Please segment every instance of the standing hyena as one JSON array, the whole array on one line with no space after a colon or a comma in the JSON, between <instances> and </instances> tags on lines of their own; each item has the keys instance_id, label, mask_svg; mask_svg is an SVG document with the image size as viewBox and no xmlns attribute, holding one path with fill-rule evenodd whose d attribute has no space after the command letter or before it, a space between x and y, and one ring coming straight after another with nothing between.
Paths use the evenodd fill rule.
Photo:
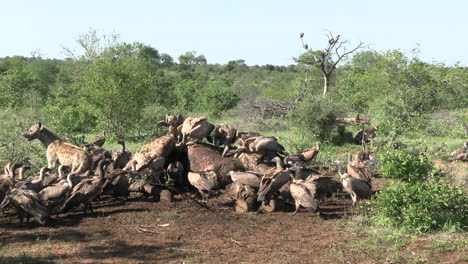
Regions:
<instances>
[{"instance_id":1,"label":"standing hyena","mask_svg":"<svg viewBox=\"0 0 468 264\"><path fill-rule=\"evenodd\" d=\"M43 145L47 148L47 152L48 168L52 169L58 164L70 167L72 173L80 174L86 172L92 168L92 157L84 150L72 144L63 141L55 134L39 122L38 122L29 129L24 135L28 140L39 139Z\"/></svg>"}]
</instances>

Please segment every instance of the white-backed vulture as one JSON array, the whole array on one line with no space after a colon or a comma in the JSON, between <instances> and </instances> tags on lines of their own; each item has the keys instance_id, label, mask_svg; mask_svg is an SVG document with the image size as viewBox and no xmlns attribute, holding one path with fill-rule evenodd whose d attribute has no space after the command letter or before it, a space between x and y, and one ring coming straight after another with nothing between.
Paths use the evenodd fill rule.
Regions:
<instances>
[{"instance_id":1,"label":"white-backed vulture","mask_svg":"<svg viewBox=\"0 0 468 264\"><path fill-rule=\"evenodd\" d=\"M211 191L219 187L219 183L217 177L217 176L213 171L210 171L206 172L198 172L200 173L190 172L188 174L188 179L191 185L193 185L198 191L205 201L208 196L210 191Z\"/></svg>"},{"instance_id":2,"label":"white-backed vulture","mask_svg":"<svg viewBox=\"0 0 468 264\"><path fill-rule=\"evenodd\" d=\"M28 222L31 215L41 224L44 225L49 217L48 210L43 204L41 199L37 193L31 190L12 188L6 193L5 197L0 205L0 208L3 209L10 204L16 209L19 220L21 225L23 223L23 219L26 215L27 220L25 221Z\"/></svg>"},{"instance_id":3,"label":"white-backed vulture","mask_svg":"<svg viewBox=\"0 0 468 264\"><path fill-rule=\"evenodd\" d=\"M370 197L371 193L371 187L369 183L365 181L359 179L353 178L350 174L346 173L343 172L342 166L343 165L339 164L340 166L339 173L341 177L343 186L343 190L347 192L351 195L352 201L353 201L352 206L355 206L358 200L359 199L363 199L361 198L367 199Z\"/></svg>"},{"instance_id":4,"label":"white-backed vulture","mask_svg":"<svg viewBox=\"0 0 468 264\"><path fill-rule=\"evenodd\" d=\"M348 153L348 157L347 172L349 174L354 178L362 180L368 182L370 185L372 180L371 175L372 174L370 169L368 166L368 164L360 159L360 155L354 155L357 159L353 161L350 153Z\"/></svg>"},{"instance_id":5,"label":"white-backed vulture","mask_svg":"<svg viewBox=\"0 0 468 264\"><path fill-rule=\"evenodd\" d=\"M45 175L45 173L52 170L46 167L42 167L40 171L39 177L34 177L21 182L19 182L15 185L17 188L24 189L32 190L36 192L37 193L41 191L42 189L46 187L43 182ZM24 167L19 168L20 172L21 171L26 167L22 166Z\"/></svg>"},{"instance_id":6,"label":"white-backed vulture","mask_svg":"<svg viewBox=\"0 0 468 264\"><path fill-rule=\"evenodd\" d=\"M292 215L296 214L301 206L305 208L310 212L316 212L318 208L318 202L316 198L316 189L314 184L305 182L304 180L298 180L294 179L290 185L290 189L291 195L295 202L295 211Z\"/></svg>"},{"instance_id":7,"label":"white-backed vulture","mask_svg":"<svg viewBox=\"0 0 468 264\"><path fill-rule=\"evenodd\" d=\"M100 136L94 140L89 143L89 144L94 145L100 147L101 147L105 144L106 140L106 132L104 131L102 136Z\"/></svg>"},{"instance_id":8,"label":"white-backed vulture","mask_svg":"<svg viewBox=\"0 0 468 264\"><path fill-rule=\"evenodd\" d=\"M184 120L181 129L182 137L182 141L185 145L188 137L200 140L206 138L209 142L213 142L210 134L214 128L213 124L209 123L205 117L199 117L195 118L189 117Z\"/></svg>"},{"instance_id":9,"label":"white-backed vulture","mask_svg":"<svg viewBox=\"0 0 468 264\"><path fill-rule=\"evenodd\" d=\"M257 200L262 202L269 201L271 198L283 185L289 181L291 174L289 170L284 170L281 158L278 157L274 158L274 163L275 161L278 166L267 171L262 177L258 194Z\"/></svg>"},{"instance_id":10,"label":"white-backed vulture","mask_svg":"<svg viewBox=\"0 0 468 264\"><path fill-rule=\"evenodd\" d=\"M302 150L300 153L294 154L289 155L285 157L285 164L297 164L297 163L309 161L315 158L318 154L320 150L320 148L321 142L317 141L314 147Z\"/></svg>"},{"instance_id":11,"label":"white-backed vulture","mask_svg":"<svg viewBox=\"0 0 468 264\"><path fill-rule=\"evenodd\" d=\"M93 210L92 205L93 200L101 193L104 180L104 165L111 163L107 160L101 160L98 166L99 176L83 180L75 186L74 186L69 198L66 200L61 209L61 211L66 212L72 208L81 205L79 204L84 204L84 213L86 214L88 207L92 213Z\"/></svg>"},{"instance_id":12,"label":"white-backed vulture","mask_svg":"<svg viewBox=\"0 0 468 264\"><path fill-rule=\"evenodd\" d=\"M248 192L249 193L254 192L250 190L253 188L258 189L260 186L260 181L262 174L257 172L249 171L244 172L230 171L229 173L233 182L237 185L236 191L236 195L237 199L241 198L241 192L244 190Z\"/></svg>"},{"instance_id":13,"label":"white-backed vulture","mask_svg":"<svg viewBox=\"0 0 468 264\"><path fill-rule=\"evenodd\" d=\"M252 152L263 154L269 154L274 153L272 154L280 153L285 154L284 150L285 150L283 146L276 141L278 140L274 137L268 136L258 136L260 137L255 137L247 139L245 143L247 146L248 144L248 149Z\"/></svg>"},{"instance_id":14,"label":"white-backed vulture","mask_svg":"<svg viewBox=\"0 0 468 264\"><path fill-rule=\"evenodd\" d=\"M66 181L57 183L53 185L47 187L43 189L39 192L39 195L44 202L45 206L52 212L59 210L68 197L73 187L73 183L71 178L75 176L72 172L67 177Z\"/></svg>"},{"instance_id":15,"label":"white-backed vulture","mask_svg":"<svg viewBox=\"0 0 468 264\"><path fill-rule=\"evenodd\" d=\"M105 176L105 181L103 185L102 190L103 194L110 194L114 196L115 197L128 197L130 193L129 189L130 185L130 180L128 175L130 172L123 170L119 169L111 171L108 175Z\"/></svg>"},{"instance_id":16,"label":"white-backed vulture","mask_svg":"<svg viewBox=\"0 0 468 264\"><path fill-rule=\"evenodd\" d=\"M122 149L120 150L114 151L112 155L113 165L113 169L123 169L127 163L131 160L132 156L132 153L126 150L125 142L121 140L122 141L118 141L118 145L119 143L122 147Z\"/></svg>"},{"instance_id":17,"label":"white-backed vulture","mask_svg":"<svg viewBox=\"0 0 468 264\"><path fill-rule=\"evenodd\" d=\"M458 161L468 161L468 142L464 142L463 146L450 154L453 160Z\"/></svg>"},{"instance_id":18,"label":"white-backed vulture","mask_svg":"<svg viewBox=\"0 0 468 264\"><path fill-rule=\"evenodd\" d=\"M236 129L229 125L222 124L218 124L215 130L214 137L214 145L217 146L223 145L224 147L222 154L222 156L225 156L228 152L230 148L232 143L234 143L236 139L237 131Z\"/></svg>"}]
</instances>

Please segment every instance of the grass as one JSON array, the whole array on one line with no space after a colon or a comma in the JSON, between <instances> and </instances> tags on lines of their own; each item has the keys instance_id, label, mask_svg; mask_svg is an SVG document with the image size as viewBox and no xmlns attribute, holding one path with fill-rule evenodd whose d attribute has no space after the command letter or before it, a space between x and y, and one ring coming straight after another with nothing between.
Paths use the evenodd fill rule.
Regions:
<instances>
[{"instance_id":1,"label":"grass","mask_svg":"<svg viewBox=\"0 0 468 264\"><path fill-rule=\"evenodd\" d=\"M436 251L446 252L450 252L459 251L466 252L468 247L468 235L465 233L458 235L447 233L441 233L443 234L438 234L433 236L432 238L431 249L432 249Z\"/></svg>"},{"instance_id":2,"label":"grass","mask_svg":"<svg viewBox=\"0 0 468 264\"><path fill-rule=\"evenodd\" d=\"M57 259L57 256L53 255L51 248L52 248L52 244L49 238L44 240L38 235L35 242L29 246L23 247L19 250L2 245L0 245L0 264L7 263L52 263L52 260ZM53 245L54 247L57 245Z\"/></svg>"},{"instance_id":3,"label":"grass","mask_svg":"<svg viewBox=\"0 0 468 264\"><path fill-rule=\"evenodd\" d=\"M371 219L362 215L357 217L344 219L336 222L338 228L347 230L348 234L352 234L351 238L343 244L336 244L330 245L329 252L330 263L346 263L347 256L356 255L364 253L370 258L378 262L385 261L385 263L437 263L435 255L442 254L449 252L458 255L457 257L463 259L468 260L467 252L468 244L468 233L440 233L424 236L415 236L405 232L400 229L383 227L374 225Z\"/></svg>"}]
</instances>

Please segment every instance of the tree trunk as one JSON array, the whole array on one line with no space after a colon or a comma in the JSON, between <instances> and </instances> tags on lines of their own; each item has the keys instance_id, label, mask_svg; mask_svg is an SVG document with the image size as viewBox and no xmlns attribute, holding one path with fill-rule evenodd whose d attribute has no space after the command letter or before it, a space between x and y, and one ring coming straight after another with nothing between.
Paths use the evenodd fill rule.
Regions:
<instances>
[{"instance_id":1,"label":"tree trunk","mask_svg":"<svg viewBox=\"0 0 468 264\"><path fill-rule=\"evenodd\" d=\"M306 70L305 73L304 81L303 82L303 86L301 87L299 87L299 89L296 100L295 101L296 104L301 102L303 101L306 94L307 94L308 88L308 76L309 70Z\"/></svg>"},{"instance_id":2,"label":"tree trunk","mask_svg":"<svg viewBox=\"0 0 468 264\"><path fill-rule=\"evenodd\" d=\"M329 91L330 77L329 75L325 74L323 76L324 81L324 85L323 96L326 96L327 92Z\"/></svg>"}]
</instances>

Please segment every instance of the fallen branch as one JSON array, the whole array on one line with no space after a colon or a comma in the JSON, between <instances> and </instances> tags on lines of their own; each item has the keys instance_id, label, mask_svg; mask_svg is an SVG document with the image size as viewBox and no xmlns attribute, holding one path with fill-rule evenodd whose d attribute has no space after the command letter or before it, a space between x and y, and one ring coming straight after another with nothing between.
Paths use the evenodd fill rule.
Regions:
<instances>
[{"instance_id":1,"label":"fallen branch","mask_svg":"<svg viewBox=\"0 0 468 264\"><path fill-rule=\"evenodd\" d=\"M244 243L237 241L232 238L230 238L231 241L240 246L244 246Z\"/></svg>"},{"instance_id":2,"label":"fallen branch","mask_svg":"<svg viewBox=\"0 0 468 264\"><path fill-rule=\"evenodd\" d=\"M137 226L139 227L135 227L136 231L140 233L144 233L157 234L165 234L164 232L160 232L152 230L148 230L148 229L141 227L143 226Z\"/></svg>"}]
</instances>

